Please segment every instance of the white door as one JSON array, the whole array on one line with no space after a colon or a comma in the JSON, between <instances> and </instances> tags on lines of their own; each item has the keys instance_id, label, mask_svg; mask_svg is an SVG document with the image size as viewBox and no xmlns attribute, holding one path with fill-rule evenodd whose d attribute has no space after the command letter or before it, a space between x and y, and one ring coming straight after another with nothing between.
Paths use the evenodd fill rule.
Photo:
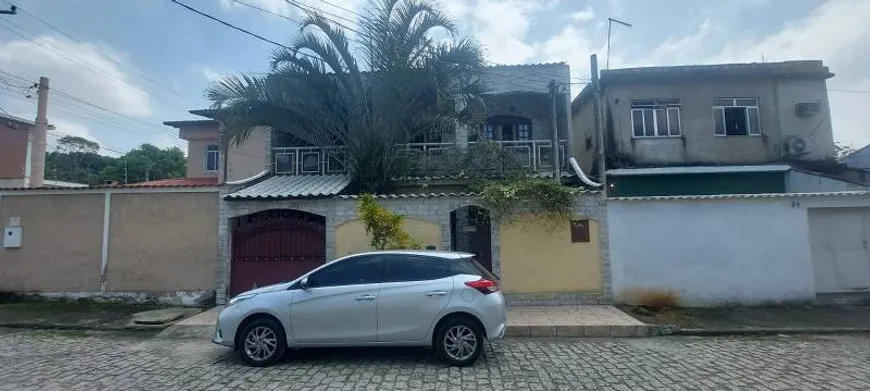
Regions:
<instances>
[{"instance_id":1,"label":"white door","mask_svg":"<svg viewBox=\"0 0 870 391\"><path fill-rule=\"evenodd\" d=\"M336 344L351 345L377 341L377 314L379 282L383 264L383 255L362 255L338 261L308 276L308 288L295 292L291 305L290 321L293 332L293 341L298 344Z\"/></svg>"},{"instance_id":2,"label":"white door","mask_svg":"<svg viewBox=\"0 0 870 391\"><path fill-rule=\"evenodd\" d=\"M867 243L870 238L870 208L819 208L809 210L811 247L815 271L816 290L821 293L850 292L870 289L870 250Z\"/></svg>"},{"instance_id":3,"label":"white door","mask_svg":"<svg viewBox=\"0 0 870 391\"><path fill-rule=\"evenodd\" d=\"M378 342L407 342L423 340L439 315L445 308L453 293L453 278L445 259L430 256L391 254L386 257L385 268L379 294L378 317Z\"/></svg>"}]
</instances>

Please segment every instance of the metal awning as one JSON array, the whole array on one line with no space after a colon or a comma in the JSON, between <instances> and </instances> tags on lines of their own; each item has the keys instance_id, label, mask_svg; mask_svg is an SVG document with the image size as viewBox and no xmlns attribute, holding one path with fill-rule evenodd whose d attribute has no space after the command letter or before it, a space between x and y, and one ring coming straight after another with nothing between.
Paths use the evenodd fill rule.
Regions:
<instances>
[{"instance_id":1,"label":"metal awning","mask_svg":"<svg viewBox=\"0 0 870 391\"><path fill-rule=\"evenodd\" d=\"M225 196L225 200L253 200L282 199L304 197L317 197L337 195L348 186L351 180L347 175L320 175L286 176L280 175L271 177L241 190Z\"/></svg>"}]
</instances>

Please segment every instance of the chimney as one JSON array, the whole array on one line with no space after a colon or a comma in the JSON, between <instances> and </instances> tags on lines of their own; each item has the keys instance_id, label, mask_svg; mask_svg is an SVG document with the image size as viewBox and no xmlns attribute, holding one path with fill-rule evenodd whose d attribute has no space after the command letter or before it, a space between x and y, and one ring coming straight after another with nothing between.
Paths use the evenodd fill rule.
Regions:
<instances>
[{"instance_id":1,"label":"chimney","mask_svg":"<svg viewBox=\"0 0 870 391\"><path fill-rule=\"evenodd\" d=\"M30 167L31 165L29 187L35 188L42 187L44 183L45 160L46 156L47 136L48 121L46 116L47 112L49 81L48 77L39 77L38 93L37 116L31 134L32 145Z\"/></svg>"}]
</instances>

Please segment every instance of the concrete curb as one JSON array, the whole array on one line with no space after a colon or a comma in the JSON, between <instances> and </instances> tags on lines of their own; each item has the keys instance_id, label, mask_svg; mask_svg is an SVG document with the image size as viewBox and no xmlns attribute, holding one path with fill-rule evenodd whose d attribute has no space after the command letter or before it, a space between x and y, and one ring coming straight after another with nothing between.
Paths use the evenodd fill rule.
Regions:
<instances>
[{"instance_id":1,"label":"concrete curb","mask_svg":"<svg viewBox=\"0 0 870 391\"><path fill-rule=\"evenodd\" d=\"M0 328L20 329L43 330L60 330L83 331L109 331L113 332L124 331L151 332L159 332L167 327L161 326L117 326L95 325L52 324L38 323L26 323L20 322L18 323L0 323Z\"/></svg>"},{"instance_id":2,"label":"concrete curb","mask_svg":"<svg viewBox=\"0 0 870 391\"><path fill-rule=\"evenodd\" d=\"M658 331L655 327L649 325L629 326L583 325L508 325L505 334L506 337L516 338L531 337L564 338L629 338L646 337L657 335Z\"/></svg>"},{"instance_id":3,"label":"concrete curb","mask_svg":"<svg viewBox=\"0 0 870 391\"><path fill-rule=\"evenodd\" d=\"M843 334L870 333L870 328L836 327L817 327L795 328L761 328L754 327L750 328L728 329L688 329L676 328L672 330L670 334L663 333L659 335L703 336L742 336L765 335L789 335L812 334Z\"/></svg>"}]
</instances>

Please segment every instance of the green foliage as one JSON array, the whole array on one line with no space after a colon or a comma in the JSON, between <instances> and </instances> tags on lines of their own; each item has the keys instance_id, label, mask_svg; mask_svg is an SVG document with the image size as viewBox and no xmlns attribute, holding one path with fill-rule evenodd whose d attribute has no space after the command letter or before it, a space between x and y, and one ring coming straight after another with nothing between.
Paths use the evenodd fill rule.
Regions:
<instances>
[{"instance_id":1,"label":"green foliage","mask_svg":"<svg viewBox=\"0 0 870 391\"><path fill-rule=\"evenodd\" d=\"M413 156L412 161L412 171L415 175L424 176L433 176L440 175L458 178L464 178L473 183L491 179L512 179L523 178L531 173L529 169L522 166L516 156L494 141L480 137L478 141L470 145L464 151L457 148L445 149L439 155L425 156Z\"/></svg>"},{"instance_id":2,"label":"green foliage","mask_svg":"<svg viewBox=\"0 0 870 391\"><path fill-rule=\"evenodd\" d=\"M316 11L308 12L299 32L286 48L273 52L270 72L266 74L228 76L212 85L205 93L221 122L225 139L234 144L245 140L256 125L269 126L275 132L287 133L306 144L316 146L343 146L345 165L354 182L362 191L379 193L389 189L391 179L408 174L411 160L404 151L395 145L415 141L454 130L456 124L479 124L484 114L482 96L486 89L478 74L485 64L483 54L478 44L471 39L455 39L456 25L430 0L378 0L371 3L372 14L360 20L357 35L365 38L351 45L344 28ZM447 40L433 40L430 34L436 30L447 31Z\"/></svg>"},{"instance_id":3,"label":"green foliage","mask_svg":"<svg viewBox=\"0 0 870 391\"><path fill-rule=\"evenodd\" d=\"M562 222L573 217L574 199L579 190L556 183L552 179L523 178L496 182L487 182L477 188L478 199L482 206L490 211L490 216L495 220L505 224L511 224L519 221L530 222L529 219L536 220L540 222Z\"/></svg>"},{"instance_id":4,"label":"green foliage","mask_svg":"<svg viewBox=\"0 0 870 391\"><path fill-rule=\"evenodd\" d=\"M70 138L67 143L63 143L59 140L57 151L46 153L46 161L45 178L49 180L56 180L95 185L111 182L126 183L133 183L161 179L185 177L186 171L186 159L182 151L176 147L164 149L148 144L144 144L122 156L117 158L100 155L96 153L100 146L92 141L81 139L89 143L80 143Z\"/></svg>"},{"instance_id":5,"label":"green foliage","mask_svg":"<svg viewBox=\"0 0 870 391\"><path fill-rule=\"evenodd\" d=\"M378 250L387 249L419 249L423 246L402 228L402 216L396 214L377 204L374 198L371 194L364 194L360 199L358 207L359 215L365 227L367 235L371 238L370 245Z\"/></svg>"}]
</instances>

